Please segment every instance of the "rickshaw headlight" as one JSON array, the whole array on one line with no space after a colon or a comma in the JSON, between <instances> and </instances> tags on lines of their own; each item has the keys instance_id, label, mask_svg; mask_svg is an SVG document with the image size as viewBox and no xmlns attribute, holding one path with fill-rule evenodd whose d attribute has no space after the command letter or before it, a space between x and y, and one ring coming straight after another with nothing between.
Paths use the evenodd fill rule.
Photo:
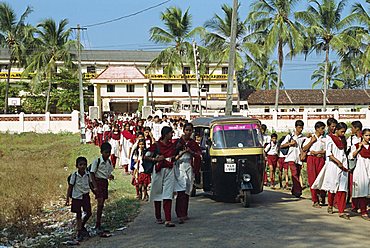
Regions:
<instances>
[{"instance_id":1,"label":"rickshaw headlight","mask_svg":"<svg viewBox=\"0 0 370 248\"><path fill-rule=\"evenodd\" d=\"M251 178L250 174L243 174L243 181L246 182L250 182Z\"/></svg>"}]
</instances>

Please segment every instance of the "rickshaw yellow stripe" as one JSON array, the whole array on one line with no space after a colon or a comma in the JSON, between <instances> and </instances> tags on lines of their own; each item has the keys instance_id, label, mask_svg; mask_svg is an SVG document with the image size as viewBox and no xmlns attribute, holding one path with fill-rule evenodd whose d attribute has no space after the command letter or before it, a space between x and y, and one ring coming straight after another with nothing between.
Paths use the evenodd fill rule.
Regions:
<instances>
[{"instance_id":1,"label":"rickshaw yellow stripe","mask_svg":"<svg viewBox=\"0 0 370 248\"><path fill-rule=\"evenodd\" d=\"M256 148L232 149L212 149L211 147L210 152L210 156L229 156L248 155L258 155L263 154L263 148Z\"/></svg>"}]
</instances>

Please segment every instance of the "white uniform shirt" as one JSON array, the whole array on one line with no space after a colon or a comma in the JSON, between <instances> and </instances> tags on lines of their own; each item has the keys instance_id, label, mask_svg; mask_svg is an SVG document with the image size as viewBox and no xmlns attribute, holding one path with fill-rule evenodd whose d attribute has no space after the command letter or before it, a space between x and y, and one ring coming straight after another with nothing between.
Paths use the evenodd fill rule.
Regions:
<instances>
[{"instance_id":1,"label":"white uniform shirt","mask_svg":"<svg viewBox=\"0 0 370 248\"><path fill-rule=\"evenodd\" d=\"M269 135L265 134L261 135L263 136L263 144L261 145L265 146L265 145L270 143L271 141L271 137Z\"/></svg>"},{"instance_id":2,"label":"white uniform shirt","mask_svg":"<svg viewBox=\"0 0 370 248\"><path fill-rule=\"evenodd\" d=\"M294 134L296 133L292 133L287 135L286 136L284 140L283 139L282 145L290 142L290 139L294 140L298 143L294 146L289 147L289 149L285 159L285 162L293 162L297 164L302 164L299 157L301 149L302 146L305 140L305 137L301 134L298 136Z\"/></svg>"},{"instance_id":3,"label":"white uniform shirt","mask_svg":"<svg viewBox=\"0 0 370 248\"><path fill-rule=\"evenodd\" d=\"M317 137L317 136L315 133L314 135L317 139L315 143L312 144L308 151L307 155L311 155L310 151L320 152L325 150L326 143L325 142L325 138L324 140L323 136ZM303 146L303 147L307 145L311 140L311 138L306 138L304 143Z\"/></svg>"},{"instance_id":4,"label":"white uniform shirt","mask_svg":"<svg viewBox=\"0 0 370 248\"><path fill-rule=\"evenodd\" d=\"M158 141L159 140L161 136L161 132L163 125L160 123L153 123L152 133L155 140L156 141Z\"/></svg>"},{"instance_id":5,"label":"white uniform shirt","mask_svg":"<svg viewBox=\"0 0 370 248\"><path fill-rule=\"evenodd\" d=\"M85 172L85 173L82 177L77 171L71 175L69 183L71 185L73 185L72 194L72 198L75 199L81 199L83 198L83 194L86 194L90 192L89 179L90 181L89 173Z\"/></svg>"},{"instance_id":6,"label":"white uniform shirt","mask_svg":"<svg viewBox=\"0 0 370 248\"><path fill-rule=\"evenodd\" d=\"M350 150L352 146L357 144L361 142L361 137L357 137L356 135L351 135L347 140L347 151L351 151Z\"/></svg>"},{"instance_id":7,"label":"white uniform shirt","mask_svg":"<svg viewBox=\"0 0 370 248\"><path fill-rule=\"evenodd\" d=\"M102 134L103 132L103 127L99 127L101 126L97 127L97 132L98 134Z\"/></svg>"},{"instance_id":8,"label":"white uniform shirt","mask_svg":"<svg viewBox=\"0 0 370 248\"><path fill-rule=\"evenodd\" d=\"M135 163L135 169L137 169L139 173L143 173L144 172L144 168L142 164L143 162L143 155L141 150L138 150L138 155L134 155L131 157L135 160L139 160Z\"/></svg>"},{"instance_id":9,"label":"white uniform shirt","mask_svg":"<svg viewBox=\"0 0 370 248\"><path fill-rule=\"evenodd\" d=\"M107 161L104 161L103 157L101 156L99 157L101 158L97 159L92 163L91 170L92 173L95 173L95 177L102 179L108 179L111 174L113 171L113 167L111 162L109 158ZM99 166L97 165L99 159L100 159L100 163Z\"/></svg>"},{"instance_id":10,"label":"white uniform shirt","mask_svg":"<svg viewBox=\"0 0 370 248\"><path fill-rule=\"evenodd\" d=\"M153 122L151 121L146 121L148 120L145 121L143 126L146 127L150 127L152 130L153 124Z\"/></svg>"},{"instance_id":11,"label":"white uniform shirt","mask_svg":"<svg viewBox=\"0 0 370 248\"><path fill-rule=\"evenodd\" d=\"M102 130L103 128L103 132L110 131L110 128L108 124L104 124Z\"/></svg>"},{"instance_id":12,"label":"white uniform shirt","mask_svg":"<svg viewBox=\"0 0 370 248\"><path fill-rule=\"evenodd\" d=\"M265 151L267 155L277 155L278 153L278 147L277 143L273 143L272 141L265 147L264 151Z\"/></svg>"}]
</instances>

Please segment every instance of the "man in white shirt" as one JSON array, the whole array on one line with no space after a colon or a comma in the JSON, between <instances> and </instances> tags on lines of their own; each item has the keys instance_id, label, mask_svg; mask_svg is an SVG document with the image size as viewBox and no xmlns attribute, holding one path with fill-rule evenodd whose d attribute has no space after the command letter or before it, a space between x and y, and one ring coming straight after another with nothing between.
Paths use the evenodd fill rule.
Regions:
<instances>
[{"instance_id":1,"label":"man in white shirt","mask_svg":"<svg viewBox=\"0 0 370 248\"><path fill-rule=\"evenodd\" d=\"M161 131L163 127L163 126L160 120L158 115L157 114L154 118L154 121L152 125L153 129L152 127L152 133L155 140L156 141L158 141L160 139L161 135Z\"/></svg>"},{"instance_id":2,"label":"man in white shirt","mask_svg":"<svg viewBox=\"0 0 370 248\"><path fill-rule=\"evenodd\" d=\"M300 182L300 176L302 163L300 160L300 155L303 143L306 140L302 133L304 126L304 122L301 120L297 120L295 123L295 131L292 133L287 135L282 143L281 148L289 147L289 150L285 159L285 161L288 165L291 171L292 179L293 183L292 194L299 199L302 193L302 188Z\"/></svg>"},{"instance_id":3,"label":"man in white shirt","mask_svg":"<svg viewBox=\"0 0 370 248\"><path fill-rule=\"evenodd\" d=\"M325 140L323 136L325 132L325 123L318 121L315 125L315 133L309 138L304 142L303 151L307 153L307 168L308 182L310 187L312 186L321 170L325 164ZM325 205L325 200L326 192L321 190L315 189L310 188L313 207L317 208L321 208L320 203Z\"/></svg>"}]
</instances>

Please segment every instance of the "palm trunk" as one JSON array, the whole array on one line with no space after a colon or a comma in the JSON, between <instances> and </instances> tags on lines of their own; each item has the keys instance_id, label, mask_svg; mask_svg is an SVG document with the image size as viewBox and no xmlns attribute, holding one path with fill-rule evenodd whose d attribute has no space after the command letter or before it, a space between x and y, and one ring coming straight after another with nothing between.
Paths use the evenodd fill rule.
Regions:
<instances>
[{"instance_id":1,"label":"palm trunk","mask_svg":"<svg viewBox=\"0 0 370 248\"><path fill-rule=\"evenodd\" d=\"M10 81L12 62L12 58L10 58L8 65L8 72L6 84L5 93L4 110L4 114L7 114L8 112L8 99L9 91Z\"/></svg>"},{"instance_id":2,"label":"palm trunk","mask_svg":"<svg viewBox=\"0 0 370 248\"><path fill-rule=\"evenodd\" d=\"M190 109L192 113L193 111L192 99L191 92L191 88L188 82L186 74L185 74L183 62L181 60L181 66L184 79L188 93L189 97Z\"/></svg>"},{"instance_id":3,"label":"palm trunk","mask_svg":"<svg viewBox=\"0 0 370 248\"><path fill-rule=\"evenodd\" d=\"M279 89L281 84L281 79L283 63L283 46L281 41L279 39L278 48L278 68L279 66L278 75L278 80L276 89L275 104L275 111L278 112L279 93Z\"/></svg>"},{"instance_id":4,"label":"palm trunk","mask_svg":"<svg viewBox=\"0 0 370 248\"><path fill-rule=\"evenodd\" d=\"M324 89L323 100L323 111L326 112L326 106L327 90L328 87L327 82L327 78L329 62L329 46L326 46L326 52L325 65L324 80L323 85Z\"/></svg>"},{"instance_id":5,"label":"palm trunk","mask_svg":"<svg viewBox=\"0 0 370 248\"><path fill-rule=\"evenodd\" d=\"M47 93L46 99L45 112L46 113L48 112L49 106L50 97L51 85L51 79L50 77L49 81Z\"/></svg>"}]
</instances>

